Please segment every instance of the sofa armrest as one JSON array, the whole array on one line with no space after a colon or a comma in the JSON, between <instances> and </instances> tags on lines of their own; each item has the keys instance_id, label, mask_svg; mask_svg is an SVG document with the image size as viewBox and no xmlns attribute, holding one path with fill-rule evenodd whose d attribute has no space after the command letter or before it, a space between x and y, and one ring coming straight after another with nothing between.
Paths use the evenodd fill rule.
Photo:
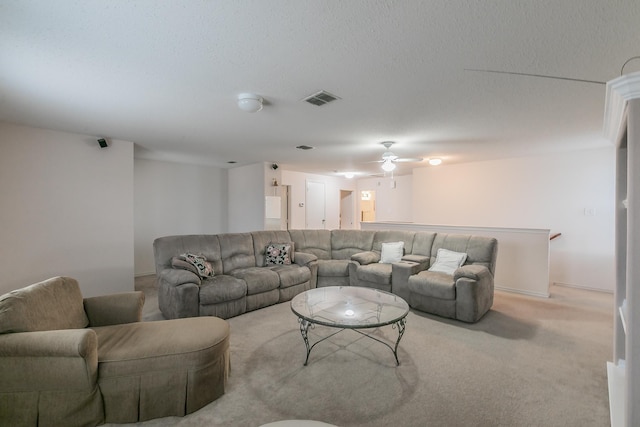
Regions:
<instances>
[{"instance_id":1,"label":"sofa armrest","mask_svg":"<svg viewBox=\"0 0 640 427\"><path fill-rule=\"evenodd\" d=\"M299 265L304 266L314 261L317 261L317 256L309 253L303 252L295 252L294 261L294 263Z\"/></svg>"},{"instance_id":2,"label":"sofa armrest","mask_svg":"<svg viewBox=\"0 0 640 427\"><path fill-rule=\"evenodd\" d=\"M201 284L201 278L196 274L190 271L181 269L166 269L161 271L158 275L158 281L162 281L169 284L173 286L178 286L187 283L194 283L200 286Z\"/></svg>"},{"instance_id":3,"label":"sofa armrest","mask_svg":"<svg viewBox=\"0 0 640 427\"><path fill-rule=\"evenodd\" d=\"M466 265L457 269L454 273L454 277L456 289L456 319L468 322L476 322L490 309L493 304L494 294L494 280L493 276L487 267L479 265Z\"/></svg>"},{"instance_id":4,"label":"sofa armrest","mask_svg":"<svg viewBox=\"0 0 640 427\"><path fill-rule=\"evenodd\" d=\"M418 273L424 270L428 267L428 261L420 263L409 261L400 261L400 262L392 264L391 287L393 293L399 296L409 303L410 299L410 292L408 286L409 277Z\"/></svg>"},{"instance_id":5,"label":"sofa armrest","mask_svg":"<svg viewBox=\"0 0 640 427\"><path fill-rule=\"evenodd\" d=\"M487 267L480 265L468 264L470 265L465 265L458 268L454 271L454 281L456 281L460 278L467 278L473 280L481 280L482 276L489 275L491 276L491 274Z\"/></svg>"},{"instance_id":6,"label":"sofa armrest","mask_svg":"<svg viewBox=\"0 0 640 427\"><path fill-rule=\"evenodd\" d=\"M86 298L84 298L84 308L88 318L90 327L106 326L111 325L137 322L141 320L145 297L143 292L136 291Z\"/></svg>"},{"instance_id":7,"label":"sofa armrest","mask_svg":"<svg viewBox=\"0 0 640 427\"><path fill-rule=\"evenodd\" d=\"M362 265L366 265L379 262L381 258L381 254L373 251L366 251L364 252L357 253L351 256L351 260L356 262Z\"/></svg>"},{"instance_id":8,"label":"sofa armrest","mask_svg":"<svg viewBox=\"0 0 640 427\"><path fill-rule=\"evenodd\" d=\"M0 334L0 393L7 392L23 392L48 390L93 389L97 381L98 356L97 351L97 334L91 329L69 329L61 330Z\"/></svg>"}]
</instances>

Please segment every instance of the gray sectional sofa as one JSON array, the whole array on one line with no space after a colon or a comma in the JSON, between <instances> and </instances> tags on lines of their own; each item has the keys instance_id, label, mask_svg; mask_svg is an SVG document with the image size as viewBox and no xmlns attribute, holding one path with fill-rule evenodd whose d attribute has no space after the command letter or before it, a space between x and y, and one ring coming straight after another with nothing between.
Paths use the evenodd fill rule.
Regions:
<instances>
[{"instance_id":1,"label":"gray sectional sofa","mask_svg":"<svg viewBox=\"0 0 640 427\"><path fill-rule=\"evenodd\" d=\"M156 267L159 307L164 316L171 319L206 315L226 318L292 299L296 294L315 287L332 286L364 286L391 292L404 298L413 309L468 322L477 322L493 305L495 267L498 242L493 238L477 236L414 231L334 230L285 230L227 234L167 236L156 239L153 244ZM180 264L180 256L188 253L202 255L210 264L213 276L204 276ZM268 255L274 247L290 246L290 259L274 264ZM444 270L438 269L452 253L457 266ZM397 257L388 257L393 251Z\"/></svg>"}]
</instances>

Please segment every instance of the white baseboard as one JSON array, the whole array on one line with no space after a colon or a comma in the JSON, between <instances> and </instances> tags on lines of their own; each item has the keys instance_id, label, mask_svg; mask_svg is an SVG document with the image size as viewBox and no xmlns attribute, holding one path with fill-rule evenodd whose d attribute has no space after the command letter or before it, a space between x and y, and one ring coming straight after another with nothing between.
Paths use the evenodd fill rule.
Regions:
<instances>
[{"instance_id":1,"label":"white baseboard","mask_svg":"<svg viewBox=\"0 0 640 427\"><path fill-rule=\"evenodd\" d=\"M143 273L136 273L135 272L134 277L141 277L150 275L154 275L155 273L155 271L151 271L153 272Z\"/></svg>"},{"instance_id":2,"label":"white baseboard","mask_svg":"<svg viewBox=\"0 0 640 427\"><path fill-rule=\"evenodd\" d=\"M615 293L614 292L613 290L609 290L605 289L591 287L573 284L571 284L560 282L553 282L554 285L566 287L579 289L593 291L611 294Z\"/></svg>"},{"instance_id":3,"label":"white baseboard","mask_svg":"<svg viewBox=\"0 0 640 427\"><path fill-rule=\"evenodd\" d=\"M512 293L520 294L537 297L544 298L549 298L551 294L547 293L544 293L524 290L512 288L498 286L494 286L495 290L497 290Z\"/></svg>"}]
</instances>

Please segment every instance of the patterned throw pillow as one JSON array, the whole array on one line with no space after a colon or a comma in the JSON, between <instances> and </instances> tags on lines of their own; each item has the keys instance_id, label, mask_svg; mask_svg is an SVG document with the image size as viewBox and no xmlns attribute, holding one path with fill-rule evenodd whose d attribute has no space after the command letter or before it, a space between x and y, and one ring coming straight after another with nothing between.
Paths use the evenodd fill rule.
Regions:
<instances>
[{"instance_id":1,"label":"patterned throw pillow","mask_svg":"<svg viewBox=\"0 0 640 427\"><path fill-rule=\"evenodd\" d=\"M188 253L184 253L178 257L194 266L198 273L201 278L214 276L212 265L206 260L205 256Z\"/></svg>"},{"instance_id":2,"label":"patterned throw pillow","mask_svg":"<svg viewBox=\"0 0 640 427\"><path fill-rule=\"evenodd\" d=\"M265 249L265 266L282 265L290 265L292 262L291 256L292 250L292 245L289 243L270 243Z\"/></svg>"}]
</instances>

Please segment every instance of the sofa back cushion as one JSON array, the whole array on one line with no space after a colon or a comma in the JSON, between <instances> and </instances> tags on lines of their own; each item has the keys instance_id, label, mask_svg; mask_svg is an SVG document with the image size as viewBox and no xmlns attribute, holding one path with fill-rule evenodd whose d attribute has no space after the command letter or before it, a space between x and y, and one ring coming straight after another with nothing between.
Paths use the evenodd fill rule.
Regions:
<instances>
[{"instance_id":1,"label":"sofa back cushion","mask_svg":"<svg viewBox=\"0 0 640 427\"><path fill-rule=\"evenodd\" d=\"M411 253L414 255L421 255L429 257L431 256L431 251L435 237L436 237L436 233L432 232L422 231L416 231L414 237L412 251Z\"/></svg>"},{"instance_id":2,"label":"sofa back cushion","mask_svg":"<svg viewBox=\"0 0 640 427\"><path fill-rule=\"evenodd\" d=\"M266 230L264 231L259 231L251 232L254 249L254 254L256 261L256 266L265 266L265 250L268 245L272 243L292 243L292 241L289 232L285 230ZM292 257L293 253L288 256ZM294 248L295 244L293 244Z\"/></svg>"},{"instance_id":3,"label":"sofa back cushion","mask_svg":"<svg viewBox=\"0 0 640 427\"><path fill-rule=\"evenodd\" d=\"M331 230L289 230L290 236L295 245L295 251L309 253L315 255L318 259L327 260L331 259Z\"/></svg>"},{"instance_id":4,"label":"sofa back cushion","mask_svg":"<svg viewBox=\"0 0 640 427\"><path fill-rule=\"evenodd\" d=\"M218 235L222 261L223 273L226 274L239 268L247 268L257 266L254 248L253 239L251 233L227 233Z\"/></svg>"},{"instance_id":5,"label":"sofa back cushion","mask_svg":"<svg viewBox=\"0 0 640 427\"><path fill-rule=\"evenodd\" d=\"M332 259L350 259L351 256L357 253L367 251L371 251L373 246L373 242L376 231L370 230L331 230L331 255Z\"/></svg>"},{"instance_id":6,"label":"sofa back cushion","mask_svg":"<svg viewBox=\"0 0 640 427\"><path fill-rule=\"evenodd\" d=\"M213 269L213 275L222 274L223 270L221 252L219 241L217 235L179 235L157 238L153 243L154 255L157 275L163 270L172 268L172 259L182 254L189 253L204 256L211 265Z\"/></svg>"},{"instance_id":7,"label":"sofa back cushion","mask_svg":"<svg viewBox=\"0 0 640 427\"><path fill-rule=\"evenodd\" d=\"M481 236L461 235L442 233L438 233L435 237L431 251L430 267L433 265L436 259L438 249L442 248L461 253L466 253L467 257L464 265L474 264L483 265L488 268L491 273L495 276L495 266L497 254L497 240L493 238Z\"/></svg>"},{"instance_id":8,"label":"sofa back cushion","mask_svg":"<svg viewBox=\"0 0 640 427\"><path fill-rule=\"evenodd\" d=\"M0 297L0 333L30 332L51 330L70 329L81 329L88 326L88 319L84 310L83 299L78 283L75 279L67 277L56 277L10 292Z\"/></svg>"},{"instance_id":9,"label":"sofa back cushion","mask_svg":"<svg viewBox=\"0 0 640 427\"><path fill-rule=\"evenodd\" d=\"M389 230L382 230L375 232L372 248L372 251L381 252L382 243L394 242L398 242L400 241L404 243L404 254L412 254L413 243L415 232L411 231Z\"/></svg>"}]
</instances>

